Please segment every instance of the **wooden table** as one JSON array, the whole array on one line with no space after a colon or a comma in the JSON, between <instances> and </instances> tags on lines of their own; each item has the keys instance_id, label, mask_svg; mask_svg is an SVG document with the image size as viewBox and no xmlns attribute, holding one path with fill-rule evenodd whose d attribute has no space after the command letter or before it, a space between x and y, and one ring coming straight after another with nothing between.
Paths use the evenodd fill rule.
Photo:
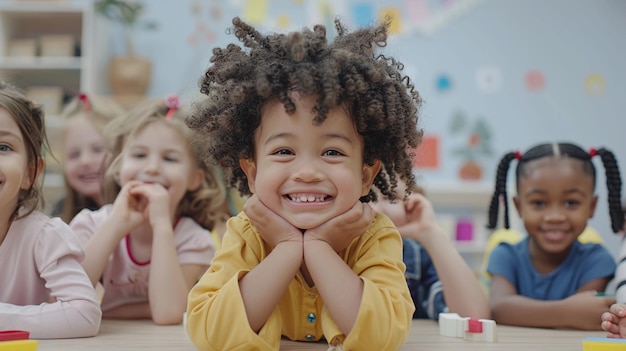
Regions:
<instances>
[{"instance_id":1,"label":"wooden table","mask_svg":"<svg viewBox=\"0 0 626 351\"><path fill-rule=\"evenodd\" d=\"M565 330L556 330L512 327L508 326L497 326L498 343L473 342L455 338L440 336L437 322L426 320L414 320L411 333L401 351L430 350L464 350L547 351L582 351L582 339L589 336L604 337L606 333ZM102 350L169 350L192 351L196 350L183 329L182 325L174 326L158 326L147 320L136 321L104 320L99 335L92 338L56 340L40 340L38 350L43 351ZM310 350L327 351L327 346L321 343L294 342L283 340L280 350Z\"/></svg>"}]
</instances>

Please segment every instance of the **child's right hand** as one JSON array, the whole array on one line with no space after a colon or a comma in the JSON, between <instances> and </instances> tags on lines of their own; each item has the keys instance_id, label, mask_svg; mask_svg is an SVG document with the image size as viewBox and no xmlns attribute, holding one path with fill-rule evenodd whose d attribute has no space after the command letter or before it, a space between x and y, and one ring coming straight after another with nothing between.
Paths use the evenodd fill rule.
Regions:
<instances>
[{"instance_id":1,"label":"child's right hand","mask_svg":"<svg viewBox=\"0 0 626 351\"><path fill-rule=\"evenodd\" d=\"M571 314L571 318L566 316L567 320L571 323L570 327L583 330L600 330L600 325L601 317L616 300L612 297L602 296L596 296L596 291L592 291L583 291L570 296L564 300L566 313Z\"/></svg>"},{"instance_id":2,"label":"child's right hand","mask_svg":"<svg viewBox=\"0 0 626 351\"><path fill-rule=\"evenodd\" d=\"M398 228L402 236L414 239L421 243L423 243L431 235L436 235L440 232L433 207L431 203L423 194L413 193L406 199L404 203L407 220L408 223Z\"/></svg>"},{"instance_id":3,"label":"child's right hand","mask_svg":"<svg viewBox=\"0 0 626 351\"><path fill-rule=\"evenodd\" d=\"M607 332L607 338L626 338L626 304L612 304L608 312L604 312L601 317L601 328Z\"/></svg>"},{"instance_id":4,"label":"child's right hand","mask_svg":"<svg viewBox=\"0 0 626 351\"><path fill-rule=\"evenodd\" d=\"M261 202L256 194L252 194L245 202L243 210L250 220L251 224L256 228L260 236L273 248L280 243L286 241L296 241L302 243L303 239L303 235L301 231L274 212Z\"/></svg>"},{"instance_id":5,"label":"child's right hand","mask_svg":"<svg viewBox=\"0 0 626 351\"><path fill-rule=\"evenodd\" d=\"M144 222L145 219L144 212L148 205L148 202L146 198L139 196L132 195L132 189L143 183L139 181L129 181L120 190L113 204L111 215L113 222L116 226L122 226L120 228L124 235Z\"/></svg>"}]
</instances>

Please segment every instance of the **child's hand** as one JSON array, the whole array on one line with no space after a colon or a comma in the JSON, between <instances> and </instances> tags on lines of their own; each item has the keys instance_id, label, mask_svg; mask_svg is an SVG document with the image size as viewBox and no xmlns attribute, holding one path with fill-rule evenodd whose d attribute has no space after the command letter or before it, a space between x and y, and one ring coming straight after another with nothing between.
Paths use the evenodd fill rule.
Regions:
<instances>
[{"instance_id":1,"label":"child's hand","mask_svg":"<svg viewBox=\"0 0 626 351\"><path fill-rule=\"evenodd\" d=\"M166 188L157 183L140 183L129 190L130 195L135 198L146 206L138 207L136 211L141 211L145 219L148 219L153 227L157 225L172 226L172 222L170 210L170 196Z\"/></svg>"},{"instance_id":2,"label":"child's hand","mask_svg":"<svg viewBox=\"0 0 626 351\"><path fill-rule=\"evenodd\" d=\"M597 296L595 291L585 291L574 294L563 301L566 305L566 313L570 314L571 318L567 318L571 323L570 327L583 330L600 330L601 318L602 316L616 300L613 297Z\"/></svg>"},{"instance_id":3,"label":"child's hand","mask_svg":"<svg viewBox=\"0 0 626 351\"><path fill-rule=\"evenodd\" d=\"M352 241L357 237L363 234L371 225L375 215L375 212L369 204L358 201L351 209L327 222L306 231L304 237L305 241L314 240L321 240L326 242L333 248L335 252L339 252L347 248Z\"/></svg>"},{"instance_id":4,"label":"child's hand","mask_svg":"<svg viewBox=\"0 0 626 351\"><path fill-rule=\"evenodd\" d=\"M422 243L426 240L429 235L437 234L439 231L434 210L429 200L421 194L413 193L404 201L405 210L408 223L398 228L402 236L414 239Z\"/></svg>"},{"instance_id":5,"label":"child's hand","mask_svg":"<svg viewBox=\"0 0 626 351\"><path fill-rule=\"evenodd\" d=\"M604 312L601 317L601 328L607 332L607 338L626 338L626 305L622 304L612 304L608 312Z\"/></svg>"},{"instance_id":6,"label":"child's hand","mask_svg":"<svg viewBox=\"0 0 626 351\"><path fill-rule=\"evenodd\" d=\"M139 181L130 181L122 187L113 204L111 215L113 222L111 222L117 226L121 226L119 232L124 235L144 222L144 210L147 205L147 199L131 195L131 189L141 184Z\"/></svg>"},{"instance_id":7,"label":"child's hand","mask_svg":"<svg viewBox=\"0 0 626 351\"><path fill-rule=\"evenodd\" d=\"M245 202L243 210L250 220L251 224L256 228L262 238L273 248L280 243L286 241L296 241L302 243L302 234L300 230L275 213L259 200L257 195L253 193Z\"/></svg>"}]
</instances>

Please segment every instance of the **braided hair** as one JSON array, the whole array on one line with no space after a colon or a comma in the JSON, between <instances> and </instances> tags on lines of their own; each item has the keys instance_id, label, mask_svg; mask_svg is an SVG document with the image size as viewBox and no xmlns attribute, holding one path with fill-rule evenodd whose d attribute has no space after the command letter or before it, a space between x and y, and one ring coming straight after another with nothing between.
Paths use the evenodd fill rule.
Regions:
<instances>
[{"instance_id":1,"label":"braided hair","mask_svg":"<svg viewBox=\"0 0 626 351\"><path fill-rule=\"evenodd\" d=\"M526 153L512 152L506 153L499 163L496 175L495 190L490 203L487 227L491 229L496 228L501 201L504 207L504 227L509 230L509 215L507 191L506 187L508 170L512 160L517 159L518 163L516 169L516 187L519 187L519 180L524 171L524 164L541 158L561 155L583 161L583 171L592 176L594 190L596 181L596 170L591 158L597 155L600 156L605 169L609 208L612 230L616 233L622 229L624 224L624 216L621 205L621 192L622 182L617 162L613 153L606 148L592 149L588 152L576 145L569 143L563 143L551 144L547 143L538 145L530 149Z\"/></svg>"},{"instance_id":2,"label":"braided hair","mask_svg":"<svg viewBox=\"0 0 626 351\"><path fill-rule=\"evenodd\" d=\"M392 58L375 52L386 45L388 30L387 23L349 33L339 21L334 21L337 33L332 42L327 41L326 28L321 25L286 34L262 34L253 27L234 17L232 32L243 45L230 44L225 48L214 48L211 63L200 83L201 92L209 97L197 104L197 112L186 121L191 128L207 133L207 154L224 169L227 181L243 195L250 195L247 178L239 165L239 159L254 159L254 132L260 124L260 111L267 102L274 100L283 104L287 113L293 113L296 107L289 94L296 92L303 96L316 96L313 124L318 125L323 123L330 108L344 105L364 141L364 163L371 165L377 159L384 165L374 180L374 185L388 199L393 200L397 197L394 191L399 180L407 184L408 189L414 188L413 164L408 149L417 147L422 137L422 130L417 128L418 108L421 104L421 98L408 77L401 74L404 65ZM371 190L361 201L376 200L376 194Z\"/></svg>"}]
</instances>

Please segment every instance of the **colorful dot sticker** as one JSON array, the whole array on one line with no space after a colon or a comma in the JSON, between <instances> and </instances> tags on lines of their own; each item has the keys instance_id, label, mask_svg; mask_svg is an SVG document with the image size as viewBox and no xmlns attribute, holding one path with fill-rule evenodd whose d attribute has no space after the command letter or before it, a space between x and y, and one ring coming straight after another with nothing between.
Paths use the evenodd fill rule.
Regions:
<instances>
[{"instance_id":1,"label":"colorful dot sticker","mask_svg":"<svg viewBox=\"0 0 626 351\"><path fill-rule=\"evenodd\" d=\"M596 96L600 95L604 93L606 87L606 83L604 78L601 74L593 73L586 76L585 82L585 89L589 95Z\"/></svg>"},{"instance_id":2,"label":"colorful dot sticker","mask_svg":"<svg viewBox=\"0 0 626 351\"><path fill-rule=\"evenodd\" d=\"M541 71L537 70L532 70L526 73L525 80L525 84L529 91L538 91L544 88L546 84L546 80L544 75Z\"/></svg>"},{"instance_id":3,"label":"colorful dot sticker","mask_svg":"<svg viewBox=\"0 0 626 351\"><path fill-rule=\"evenodd\" d=\"M451 90L452 86L452 82L450 77L446 74L442 74L437 77L436 82L436 89L440 92L445 92Z\"/></svg>"}]
</instances>

